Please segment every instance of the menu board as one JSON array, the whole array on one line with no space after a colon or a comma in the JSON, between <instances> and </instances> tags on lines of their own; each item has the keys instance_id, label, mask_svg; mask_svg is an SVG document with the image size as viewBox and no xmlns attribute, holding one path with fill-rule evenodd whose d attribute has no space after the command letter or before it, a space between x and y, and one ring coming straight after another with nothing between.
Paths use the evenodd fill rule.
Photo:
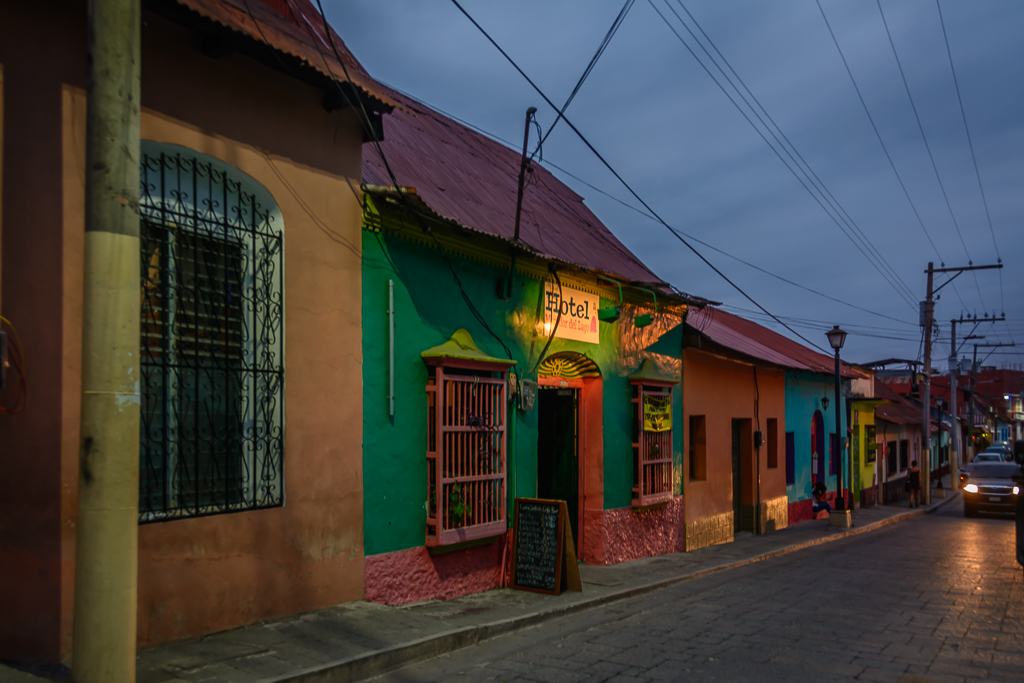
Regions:
<instances>
[{"instance_id":1,"label":"menu board","mask_svg":"<svg viewBox=\"0 0 1024 683\"><path fill-rule=\"evenodd\" d=\"M581 590L581 586L567 513L564 501L552 500L516 498L515 505L513 539L512 588L558 595L567 584L570 590Z\"/></svg>"}]
</instances>

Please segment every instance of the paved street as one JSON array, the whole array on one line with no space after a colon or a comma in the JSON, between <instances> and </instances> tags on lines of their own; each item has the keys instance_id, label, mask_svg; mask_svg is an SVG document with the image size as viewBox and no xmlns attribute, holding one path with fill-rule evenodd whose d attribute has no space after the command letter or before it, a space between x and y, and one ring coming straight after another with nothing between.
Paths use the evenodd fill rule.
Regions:
<instances>
[{"instance_id":1,"label":"paved street","mask_svg":"<svg viewBox=\"0 0 1024 683\"><path fill-rule=\"evenodd\" d=\"M937 513L869 533L673 586L649 595L557 620L388 674L378 681L538 681L542 682L714 680L731 681L821 681L860 680L917 683L928 681L1024 681L1024 581L1013 556L1013 519L964 519L959 502Z\"/></svg>"}]
</instances>

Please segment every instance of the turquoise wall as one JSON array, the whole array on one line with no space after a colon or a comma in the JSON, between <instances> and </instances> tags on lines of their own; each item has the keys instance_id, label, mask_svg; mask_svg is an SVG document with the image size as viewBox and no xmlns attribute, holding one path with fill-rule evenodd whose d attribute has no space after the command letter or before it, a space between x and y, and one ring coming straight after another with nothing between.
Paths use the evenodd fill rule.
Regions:
<instances>
[{"instance_id":1,"label":"turquoise wall","mask_svg":"<svg viewBox=\"0 0 1024 683\"><path fill-rule=\"evenodd\" d=\"M811 498L812 455L811 428L814 412L821 411L826 434L825 443L827 459L829 439L835 431L835 393L833 376L802 372L787 372L785 382L786 430L794 433L795 457L795 483L786 487L789 503ZM829 469L826 461L826 484L830 492L836 492L837 475L829 475ZM827 411L822 409L821 400L826 395L830 402ZM846 428L845 406L841 415L843 434Z\"/></svg>"},{"instance_id":2,"label":"turquoise wall","mask_svg":"<svg viewBox=\"0 0 1024 683\"><path fill-rule=\"evenodd\" d=\"M367 556L424 545L425 540L427 371L419 353L447 341L458 328L466 328L482 351L497 358L507 358L501 346L474 317L462 297L447 264L438 250L392 235L363 230L363 281L364 545ZM554 339L548 352L575 351L593 359L603 375L604 463L604 504L606 509L630 506L633 476L631 387L625 377L640 366L640 356L622 358L618 323L600 323L600 345ZM496 280L509 272L483 262L449 255L463 287L492 330L504 340L522 377L535 365L545 340L535 338L543 281L517 273L512 298L506 302L497 297ZM536 496L537 484L537 409L529 412L509 411L509 496ZM395 419L388 415L388 280L394 280L395 330ZM674 431L677 468L681 467L682 429ZM674 416L677 426L682 392L675 390ZM602 306L612 303L602 298Z\"/></svg>"}]
</instances>

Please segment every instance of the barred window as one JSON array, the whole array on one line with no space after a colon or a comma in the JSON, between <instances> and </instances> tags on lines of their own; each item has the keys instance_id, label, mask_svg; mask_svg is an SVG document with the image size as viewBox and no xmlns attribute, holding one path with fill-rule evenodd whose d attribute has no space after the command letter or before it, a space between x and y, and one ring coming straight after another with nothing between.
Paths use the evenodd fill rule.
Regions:
<instances>
[{"instance_id":1,"label":"barred window","mask_svg":"<svg viewBox=\"0 0 1024 683\"><path fill-rule=\"evenodd\" d=\"M145 142L141 171L141 318L140 523L276 506L283 504L283 298L282 294L283 238L275 203L254 180L213 159L179 148L154 150Z\"/></svg>"}]
</instances>

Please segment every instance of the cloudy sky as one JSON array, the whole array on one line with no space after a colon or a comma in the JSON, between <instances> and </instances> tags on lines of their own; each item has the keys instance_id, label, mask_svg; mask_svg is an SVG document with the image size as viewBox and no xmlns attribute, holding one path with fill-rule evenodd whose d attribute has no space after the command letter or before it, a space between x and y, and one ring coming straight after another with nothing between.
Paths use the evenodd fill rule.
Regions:
<instances>
[{"instance_id":1,"label":"cloudy sky","mask_svg":"<svg viewBox=\"0 0 1024 683\"><path fill-rule=\"evenodd\" d=\"M636 0L565 115L667 224L696 240L693 246L756 301L810 339L827 346L823 332L837 322L850 332L843 357L862 362L889 357L918 358L921 347L917 302L925 296L927 262L952 266L1005 262L1004 270L966 273L942 290L935 309L942 333L933 357L942 369L949 354L950 319L1006 313L1007 323L979 325L984 343L1024 339L1024 191L1024 3L1017 0L940 0L949 48L948 53L936 0L883 0L881 8L871 0L820 0L834 37L814 0ZM521 144L525 109L534 105L545 131L556 114L449 0L324 0L327 17L374 77L500 139ZM726 308L785 332L700 260L659 223L639 213L640 205L563 122L543 144L544 164L580 194L615 234L665 279L685 291L724 302ZM623 0L460 0L463 6L557 105L564 103L623 6ZM1024 349L997 349L989 364L1024 364ZM951 56L977 164L977 175L950 65ZM758 113L751 111L704 51L714 57ZM845 67L844 56L863 97L863 105Z\"/></svg>"}]
</instances>

